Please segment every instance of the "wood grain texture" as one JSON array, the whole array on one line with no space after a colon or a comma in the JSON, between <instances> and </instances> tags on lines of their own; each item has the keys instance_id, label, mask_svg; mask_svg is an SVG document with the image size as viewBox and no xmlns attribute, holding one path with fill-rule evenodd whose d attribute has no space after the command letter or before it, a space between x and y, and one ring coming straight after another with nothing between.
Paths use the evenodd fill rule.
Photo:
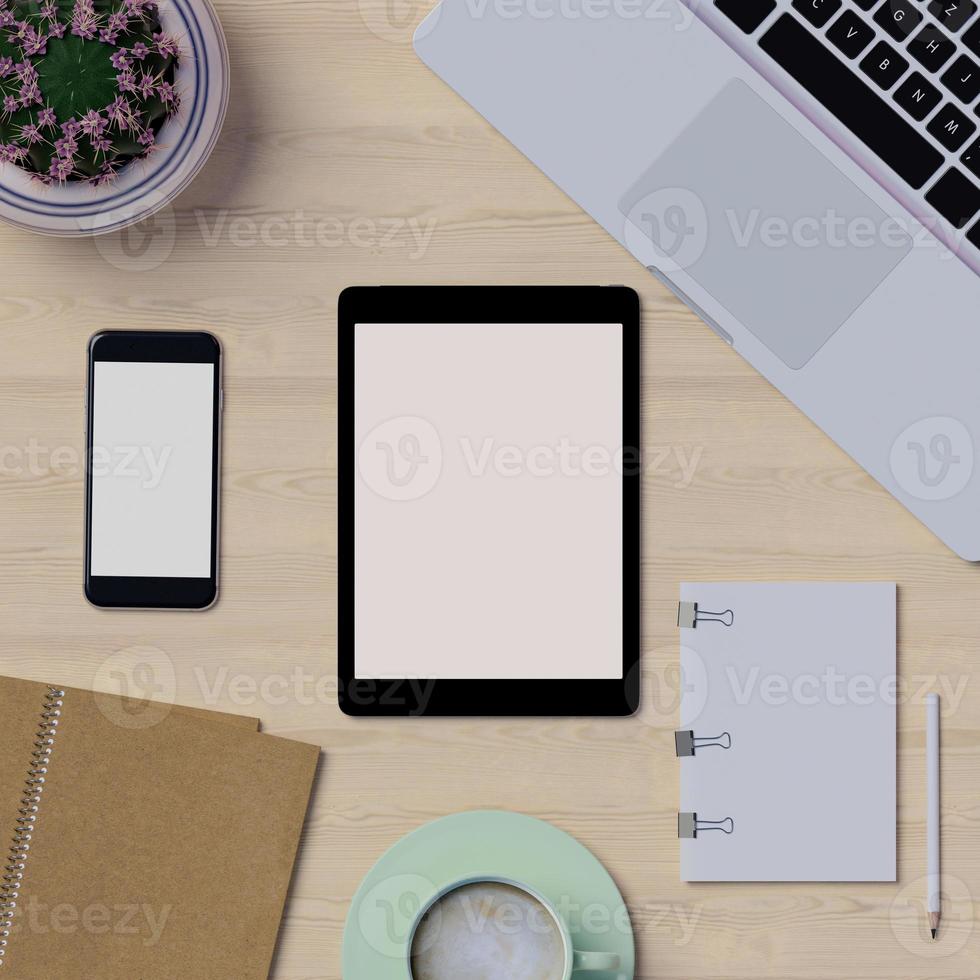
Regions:
<instances>
[{"instance_id":1,"label":"wood grain texture","mask_svg":"<svg viewBox=\"0 0 980 980\"><path fill-rule=\"evenodd\" d=\"M106 661L134 648L156 648L173 670L178 701L261 716L266 731L318 743L326 750L275 966L276 980L339 980L342 929L350 898L373 862L405 833L438 815L494 806L542 816L577 836L607 864L628 900L638 936L640 980L933 980L973 980L980 975L980 937L972 895L980 895L980 682L977 677L980 572L955 557L415 59L409 38L426 5L370 0L217 0L235 68L229 121L212 162L175 208L141 231L96 242L45 240L0 227L4 288L0 303L0 420L0 560L0 668L4 673L80 686L100 685ZM644 701L638 717L624 721L563 720L351 721L336 706L336 299L345 285L375 283L627 283L643 299L643 443L698 460L689 484L674 454L645 476L643 545ZM912 700L900 708L899 884L893 885L681 885L675 822L678 774L671 743L677 708L675 605L679 580L724 579L896 579L900 584L900 663ZM213 328L226 346L226 389L221 602L206 615L101 613L87 606L81 591L83 483L76 461L82 449L85 342L99 328L197 327ZM939 944L922 938L925 860L924 685L940 675L960 693L944 718L944 866L956 898ZM32 445L65 449L58 462L17 466Z\"/></svg>"}]
</instances>

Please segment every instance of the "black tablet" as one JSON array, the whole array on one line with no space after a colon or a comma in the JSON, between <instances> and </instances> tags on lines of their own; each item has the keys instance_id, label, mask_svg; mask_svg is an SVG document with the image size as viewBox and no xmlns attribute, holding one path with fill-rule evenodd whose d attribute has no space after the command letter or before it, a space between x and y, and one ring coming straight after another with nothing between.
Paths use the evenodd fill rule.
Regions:
<instances>
[{"instance_id":1,"label":"black tablet","mask_svg":"<svg viewBox=\"0 0 980 980\"><path fill-rule=\"evenodd\" d=\"M639 698L640 309L636 293L624 287L367 287L347 289L339 300L339 692L341 708L350 715L454 715L623 716L635 712Z\"/></svg>"}]
</instances>

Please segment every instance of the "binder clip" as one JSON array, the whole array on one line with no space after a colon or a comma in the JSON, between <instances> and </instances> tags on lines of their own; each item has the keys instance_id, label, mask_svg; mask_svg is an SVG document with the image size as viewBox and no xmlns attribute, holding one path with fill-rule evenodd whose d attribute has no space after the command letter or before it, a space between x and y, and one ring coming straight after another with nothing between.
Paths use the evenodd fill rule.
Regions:
<instances>
[{"instance_id":1,"label":"binder clip","mask_svg":"<svg viewBox=\"0 0 980 980\"><path fill-rule=\"evenodd\" d=\"M730 609L721 612L701 611L697 602L687 602L681 601L678 608L678 628L696 628L699 622L718 622L727 627L732 627L734 620L734 612Z\"/></svg>"},{"instance_id":2,"label":"binder clip","mask_svg":"<svg viewBox=\"0 0 980 980\"><path fill-rule=\"evenodd\" d=\"M690 730L675 732L675 748L677 757L681 758L695 756L697 749L715 746L725 749L730 749L732 745L732 736L727 731L716 737L695 737L694 732Z\"/></svg>"},{"instance_id":3,"label":"binder clip","mask_svg":"<svg viewBox=\"0 0 980 980\"><path fill-rule=\"evenodd\" d=\"M720 821L699 820L697 813L691 812L678 813L678 839L696 839L699 832L717 830L730 835L734 830L734 821L730 817Z\"/></svg>"}]
</instances>

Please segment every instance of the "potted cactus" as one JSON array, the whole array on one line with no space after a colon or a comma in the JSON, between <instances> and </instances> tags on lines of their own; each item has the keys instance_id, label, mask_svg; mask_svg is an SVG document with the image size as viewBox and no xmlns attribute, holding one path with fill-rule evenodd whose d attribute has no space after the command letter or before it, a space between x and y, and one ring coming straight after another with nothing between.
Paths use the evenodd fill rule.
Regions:
<instances>
[{"instance_id":1,"label":"potted cactus","mask_svg":"<svg viewBox=\"0 0 980 980\"><path fill-rule=\"evenodd\" d=\"M179 108L180 96L175 81L181 55L179 40L163 31L157 7L149 0L0 0L0 161L17 164L42 182L88 181L97 186L112 180L126 164L151 154L162 126Z\"/></svg>"},{"instance_id":2,"label":"potted cactus","mask_svg":"<svg viewBox=\"0 0 980 980\"><path fill-rule=\"evenodd\" d=\"M228 95L227 52L221 27L208 0L0 0L0 217L33 230L65 235L98 233L139 220L168 202L194 177L213 148L224 117Z\"/></svg>"}]
</instances>

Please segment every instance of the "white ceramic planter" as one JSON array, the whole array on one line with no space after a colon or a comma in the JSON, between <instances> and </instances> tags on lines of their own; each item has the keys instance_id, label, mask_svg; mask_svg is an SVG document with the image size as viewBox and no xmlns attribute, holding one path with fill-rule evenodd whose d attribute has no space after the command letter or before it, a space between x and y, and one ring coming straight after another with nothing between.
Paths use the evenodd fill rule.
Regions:
<instances>
[{"instance_id":1,"label":"white ceramic planter","mask_svg":"<svg viewBox=\"0 0 980 980\"><path fill-rule=\"evenodd\" d=\"M32 232L65 237L90 236L108 233L141 221L168 204L189 185L208 159L218 139L226 113L230 82L228 53L222 28L210 0L160 0L160 17L165 32L181 37L181 57L176 82L183 96L179 112L165 124L157 138L158 148L151 156L128 165L111 184L96 188L84 183L44 186L14 164L0 165L0 219Z\"/></svg>"}]
</instances>

